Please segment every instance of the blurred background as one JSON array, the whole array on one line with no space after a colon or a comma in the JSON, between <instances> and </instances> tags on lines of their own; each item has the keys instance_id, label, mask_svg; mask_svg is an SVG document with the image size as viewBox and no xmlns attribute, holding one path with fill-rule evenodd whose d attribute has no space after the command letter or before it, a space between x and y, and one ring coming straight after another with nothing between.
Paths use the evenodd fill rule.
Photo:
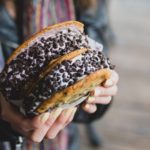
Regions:
<instances>
[{"instance_id":1,"label":"blurred background","mask_svg":"<svg viewBox=\"0 0 150 150\"><path fill-rule=\"evenodd\" d=\"M111 59L116 66L116 69L120 76L119 87L119 92L115 98L112 106L106 114L100 121L96 122L95 127L97 131L102 138L103 144L102 150L150 150L150 78L150 18L150 0L110 0L108 5L109 11L110 22L115 38L115 45L110 47L110 54ZM95 148L90 146L86 139L85 131L83 127L84 126L80 126L80 133L82 138L81 147L82 150L90 150Z\"/></svg>"}]
</instances>

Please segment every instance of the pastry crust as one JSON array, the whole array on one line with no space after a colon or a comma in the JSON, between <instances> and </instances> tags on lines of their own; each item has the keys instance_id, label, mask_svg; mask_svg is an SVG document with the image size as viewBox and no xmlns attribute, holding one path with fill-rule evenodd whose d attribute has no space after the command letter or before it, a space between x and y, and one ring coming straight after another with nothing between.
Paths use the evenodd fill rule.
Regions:
<instances>
[{"instance_id":1,"label":"pastry crust","mask_svg":"<svg viewBox=\"0 0 150 150\"><path fill-rule=\"evenodd\" d=\"M48 110L49 109L53 109L57 107L61 107L61 104L63 107L63 104L71 103L80 98L84 96L89 92L93 90L96 86L100 85L106 80L110 78L111 74L111 70L109 69L101 69L87 76L83 79L74 84L75 85L70 86L63 90L54 94L50 99L48 99L41 104L35 111L40 114Z\"/></svg>"},{"instance_id":2,"label":"pastry crust","mask_svg":"<svg viewBox=\"0 0 150 150\"><path fill-rule=\"evenodd\" d=\"M84 29L84 25L81 23L77 21L67 21L65 22L59 23L48 27L43 29L32 36L20 46L17 48L9 58L6 63L7 64L9 64L17 55L21 53L21 49L25 49L29 44L30 46L30 42L34 41L36 37L38 37L43 34L48 32L51 31L61 28L65 28L66 26L66 28L70 26L74 26L78 28L82 33Z\"/></svg>"}]
</instances>

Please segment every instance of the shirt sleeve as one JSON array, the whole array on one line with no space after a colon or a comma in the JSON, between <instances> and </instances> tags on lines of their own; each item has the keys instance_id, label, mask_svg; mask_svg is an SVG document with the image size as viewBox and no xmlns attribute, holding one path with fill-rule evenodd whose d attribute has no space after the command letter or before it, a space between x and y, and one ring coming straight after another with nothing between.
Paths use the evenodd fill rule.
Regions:
<instances>
[{"instance_id":1,"label":"shirt sleeve","mask_svg":"<svg viewBox=\"0 0 150 150\"><path fill-rule=\"evenodd\" d=\"M91 114L88 114L90 113L84 111L81 107L81 106L79 107L77 111L73 121L76 123L90 123L96 120L102 118L100 117L104 117L103 116L111 105L111 103L106 105L97 104L97 111L95 113Z\"/></svg>"}]
</instances>

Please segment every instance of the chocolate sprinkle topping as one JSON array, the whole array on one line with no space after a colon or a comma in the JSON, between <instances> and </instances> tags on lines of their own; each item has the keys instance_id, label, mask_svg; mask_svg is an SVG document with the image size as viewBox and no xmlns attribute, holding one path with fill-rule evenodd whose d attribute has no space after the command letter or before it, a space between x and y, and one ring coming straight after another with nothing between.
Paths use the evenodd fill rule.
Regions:
<instances>
[{"instance_id":1,"label":"chocolate sprinkle topping","mask_svg":"<svg viewBox=\"0 0 150 150\"><path fill-rule=\"evenodd\" d=\"M72 85L86 76L100 69L107 68L114 69L114 66L110 62L110 60L103 55L100 47L93 48L89 42L88 38L85 34L80 32L80 31L69 28L69 29L58 32L54 35L50 37L46 36L39 39L30 46L28 47L20 54L13 60L12 60L10 64L6 65L4 69L0 75L0 90L7 100L11 102L23 102L21 107L27 115L35 115L35 110L41 103L49 98L57 92L62 90L67 87ZM78 56L71 60L66 60L54 67L50 73L40 81L38 83L33 89L31 93L26 97L26 91L32 83L37 80L40 74L50 61L61 56L69 53L73 51L81 48L85 48L90 49L79 56Z\"/></svg>"},{"instance_id":2,"label":"chocolate sprinkle topping","mask_svg":"<svg viewBox=\"0 0 150 150\"><path fill-rule=\"evenodd\" d=\"M32 82L47 64L52 60L58 57L63 55L80 48L87 47L88 43L86 39L86 36L84 35L79 31L75 31L71 29L69 29L62 31L58 32L55 36L44 38L46 37L42 37L39 41L34 43L33 45L29 47L23 52L19 55L8 65L6 65L3 71L0 75L0 85L2 88L2 93L7 97L8 101L9 99L14 100L18 100L25 96L24 94L26 90L24 86L29 84L27 83L32 83Z\"/></svg>"}]
</instances>

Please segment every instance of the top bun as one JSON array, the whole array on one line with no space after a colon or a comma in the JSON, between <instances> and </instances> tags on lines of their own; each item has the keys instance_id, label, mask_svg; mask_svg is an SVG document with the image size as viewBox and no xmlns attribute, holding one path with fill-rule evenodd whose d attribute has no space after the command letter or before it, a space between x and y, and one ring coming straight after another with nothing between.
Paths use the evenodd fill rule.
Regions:
<instances>
[{"instance_id":1,"label":"top bun","mask_svg":"<svg viewBox=\"0 0 150 150\"><path fill-rule=\"evenodd\" d=\"M48 34L47 33L50 35L60 31L63 29L68 28L70 27L79 29L82 33L84 29L84 24L81 23L77 21L68 21L64 22L56 24L53 25L43 29L40 31L34 34L27 40L15 50L11 56L11 58L10 56L6 63L8 64L14 59L27 47L35 42L36 40L37 39L44 36L44 34Z\"/></svg>"}]
</instances>

